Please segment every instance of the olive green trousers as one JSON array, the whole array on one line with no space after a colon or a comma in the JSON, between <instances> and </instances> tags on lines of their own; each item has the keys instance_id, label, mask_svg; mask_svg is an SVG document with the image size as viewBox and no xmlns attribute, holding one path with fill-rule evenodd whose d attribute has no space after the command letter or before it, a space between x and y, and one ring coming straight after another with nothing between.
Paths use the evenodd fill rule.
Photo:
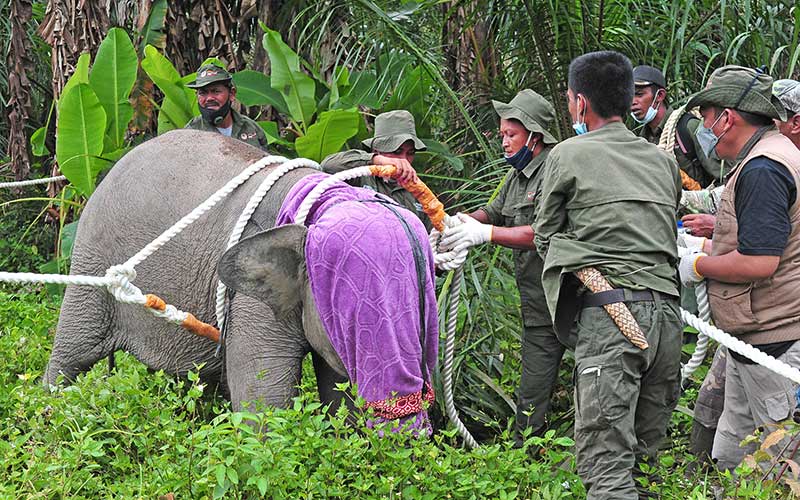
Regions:
<instances>
[{"instance_id":1,"label":"olive green trousers","mask_svg":"<svg viewBox=\"0 0 800 500\"><path fill-rule=\"evenodd\" d=\"M638 496L632 473L638 459L655 456L679 396L680 358L683 328L677 298L660 295L653 301L629 302L628 306L646 335L649 348L643 351L632 345L622 334L602 307L584 308L579 314L577 328L575 383L576 422L575 431L577 470L586 488L588 499L636 500Z\"/></svg>"},{"instance_id":2,"label":"olive green trousers","mask_svg":"<svg viewBox=\"0 0 800 500\"><path fill-rule=\"evenodd\" d=\"M546 416L549 410L551 396L558 377L559 367L565 348L557 338L552 326L527 326L523 328L521 339L521 376L519 388L517 394L516 433L515 439L518 445L522 445L524 429L531 429L529 436L542 434L546 427Z\"/></svg>"}]
</instances>

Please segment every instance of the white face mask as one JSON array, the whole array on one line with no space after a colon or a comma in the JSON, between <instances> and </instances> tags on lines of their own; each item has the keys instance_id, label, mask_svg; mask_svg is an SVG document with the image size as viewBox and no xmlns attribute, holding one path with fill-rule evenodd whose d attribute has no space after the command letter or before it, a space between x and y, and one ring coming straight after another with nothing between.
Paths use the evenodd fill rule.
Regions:
<instances>
[{"instance_id":1,"label":"white face mask","mask_svg":"<svg viewBox=\"0 0 800 500\"><path fill-rule=\"evenodd\" d=\"M646 124L652 121L656 116L661 103L661 101L656 101L657 93L654 97L653 101L642 119L637 118L637 116L632 112L631 115L634 121L640 124Z\"/></svg>"},{"instance_id":2,"label":"white face mask","mask_svg":"<svg viewBox=\"0 0 800 500\"><path fill-rule=\"evenodd\" d=\"M707 158L716 158L716 147L719 141L727 132L727 130L723 132L720 136L716 136L712 130L722 117L725 112L724 110L715 120L709 128L704 127L702 124L696 130L695 135L698 141L698 144Z\"/></svg>"}]
</instances>

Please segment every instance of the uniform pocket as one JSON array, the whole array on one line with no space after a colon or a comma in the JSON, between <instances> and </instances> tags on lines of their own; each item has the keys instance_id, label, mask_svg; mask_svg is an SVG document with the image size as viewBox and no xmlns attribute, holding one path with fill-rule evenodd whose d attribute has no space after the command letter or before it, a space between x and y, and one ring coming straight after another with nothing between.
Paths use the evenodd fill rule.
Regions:
<instances>
[{"instance_id":1,"label":"uniform pocket","mask_svg":"<svg viewBox=\"0 0 800 500\"><path fill-rule=\"evenodd\" d=\"M777 423L788 418L790 413L791 407L790 399L784 391L770 396L765 399L765 406L768 417Z\"/></svg>"},{"instance_id":2,"label":"uniform pocket","mask_svg":"<svg viewBox=\"0 0 800 500\"><path fill-rule=\"evenodd\" d=\"M630 412L635 393L635 383L623 370L619 352L614 358L614 355L590 356L577 361L576 368L576 386L577 412L583 430L594 430L607 429Z\"/></svg>"},{"instance_id":3,"label":"uniform pocket","mask_svg":"<svg viewBox=\"0 0 800 500\"><path fill-rule=\"evenodd\" d=\"M534 222L535 208L535 200L531 199L532 200L524 200L520 202L504 206L501 212L504 218L505 223L510 227L525 225L530 225Z\"/></svg>"},{"instance_id":4,"label":"uniform pocket","mask_svg":"<svg viewBox=\"0 0 800 500\"><path fill-rule=\"evenodd\" d=\"M752 310L751 294L753 287L753 283L735 284L719 284L713 283L708 289L709 301L716 326L729 333L740 333L752 331L754 326L759 324Z\"/></svg>"}]
</instances>

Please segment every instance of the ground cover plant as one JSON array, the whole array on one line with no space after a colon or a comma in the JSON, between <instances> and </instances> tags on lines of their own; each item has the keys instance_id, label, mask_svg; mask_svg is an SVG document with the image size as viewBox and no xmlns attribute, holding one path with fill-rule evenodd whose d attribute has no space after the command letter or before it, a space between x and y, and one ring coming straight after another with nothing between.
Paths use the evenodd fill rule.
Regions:
<instances>
[{"instance_id":1,"label":"ground cover plant","mask_svg":"<svg viewBox=\"0 0 800 500\"><path fill-rule=\"evenodd\" d=\"M100 363L72 386L52 392L38 381L46 363L59 305L58 300L38 289L0 293L0 455L0 498L156 498L172 493L178 498L492 498L579 499L586 495L576 473L569 432L550 431L542 438L529 438L525 449L513 449L508 422L495 422L503 431L476 450L462 449L454 430L441 429L430 439L414 439L375 428L358 431L346 423L344 413L328 417L315 398L314 380L307 369L300 395L287 410L266 409L258 413L233 413L225 400L191 373L187 379L177 379L162 372L152 373L130 356L118 353L115 371ZM678 410L673 417L671 433L658 463L641 465L643 486L662 498L714 498L714 494L756 499L791 498L789 486L760 480L763 473L757 466L742 465L740 480L713 472L687 472L686 431L690 419Z\"/></svg>"}]
</instances>

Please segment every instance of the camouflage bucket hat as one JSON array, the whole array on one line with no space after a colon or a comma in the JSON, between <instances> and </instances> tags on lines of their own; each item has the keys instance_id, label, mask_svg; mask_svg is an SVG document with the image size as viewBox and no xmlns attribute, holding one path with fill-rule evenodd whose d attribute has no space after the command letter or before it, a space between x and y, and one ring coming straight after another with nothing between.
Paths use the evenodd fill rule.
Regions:
<instances>
[{"instance_id":1,"label":"camouflage bucket hat","mask_svg":"<svg viewBox=\"0 0 800 500\"><path fill-rule=\"evenodd\" d=\"M762 71L739 66L729 65L715 70L710 77L706 88L692 96L687 104L685 109L690 109L700 106L713 106L734 109L785 121L786 115L783 105L772 93L773 79Z\"/></svg>"},{"instance_id":2,"label":"camouflage bucket hat","mask_svg":"<svg viewBox=\"0 0 800 500\"><path fill-rule=\"evenodd\" d=\"M214 64L207 64L198 68L195 82L185 85L190 88L201 88L216 82L229 82L232 78L230 73L224 69Z\"/></svg>"},{"instance_id":3,"label":"camouflage bucket hat","mask_svg":"<svg viewBox=\"0 0 800 500\"><path fill-rule=\"evenodd\" d=\"M787 112L787 119L796 114L800 114L800 82L789 79L782 79L774 82L773 87L773 94L781 103Z\"/></svg>"},{"instance_id":4,"label":"camouflage bucket hat","mask_svg":"<svg viewBox=\"0 0 800 500\"><path fill-rule=\"evenodd\" d=\"M410 112L403 110L396 110L378 114L375 120L374 137L361 141L365 146L370 148L374 151L387 153L396 151L408 140L413 141L416 151L422 151L426 149L426 145L416 136L415 121L413 116Z\"/></svg>"},{"instance_id":5,"label":"camouflage bucket hat","mask_svg":"<svg viewBox=\"0 0 800 500\"><path fill-rule=\"evenodd\" d=\"M496 100L491 101L495 110L501 119L517 119L529 132L542 133L545 144L554 144L558 142L548 129L555 120L555 112L553 106L542 96L530 89L523 89L507 104Z\"/></svg>"}]
</instances>

